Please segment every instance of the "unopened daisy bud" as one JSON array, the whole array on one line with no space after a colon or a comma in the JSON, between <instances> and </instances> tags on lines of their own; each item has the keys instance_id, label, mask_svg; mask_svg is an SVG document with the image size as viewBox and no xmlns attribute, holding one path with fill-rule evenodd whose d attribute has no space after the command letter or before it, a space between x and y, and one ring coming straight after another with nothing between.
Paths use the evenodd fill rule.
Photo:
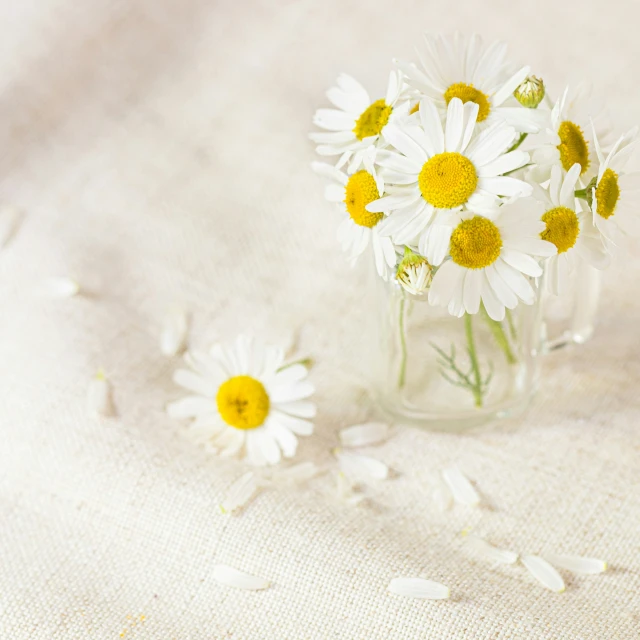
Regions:
<instances>
[{"instance_id":1,"label":"unopened daisy bud","mask_svg":"<svg viewBox=\"0 0 640 640\"><path fill-rule=\"evenodd\" d=\"M522 106L529 108L535 108L543 101L545 94L545 88L543 80L534 76L528 76L516 89L514 92L514 96Z\"/></svg>"},{"instance_id":2,"label":"unopened daisy bud","mask_svg":"<svg viewBox=\"0 0 640 640\"><path fill-rule=\"evenodd\" d=\"M433 276L433 267L425 258L413 252L406 246L404 256L398 267L396 274L398 280L402 287L409 293L415 295L423 295L430 287Z\"/></svg>"}]
</instances>

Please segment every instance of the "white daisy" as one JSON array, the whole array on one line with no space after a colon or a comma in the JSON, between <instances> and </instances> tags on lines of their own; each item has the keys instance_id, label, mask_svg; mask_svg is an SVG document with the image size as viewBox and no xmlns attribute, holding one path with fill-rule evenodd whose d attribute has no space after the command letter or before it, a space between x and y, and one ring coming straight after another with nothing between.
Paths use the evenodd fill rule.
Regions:
<instances>
[{"instance_id":1,"label":"white daisy","mask_svg":"<svg viewBox=\"0 0 640 640\"><path fill-rule=\"evenodd\" d=\"M505 317L505 308L516 308L519 299L526 304L533 304L536 295L529 279L542 275L542 269L535 257L548 257L556 252L555 246L539 237L545 228L538 211L522 205L522 200L512 204L503 205L493 220L467 211L451 235L449 252L451 259L444 262L435 274L429 293L429 303L447 307L452 315L460 317L465 313L474 314L478 312L481 302L492 319L500 321Z\"/></svg>"},{"instance_id":2,"label":"white daisy","mask_svg":"<svg viewBox=\"0 0 640 640\"><path fill-rule=\"evenodd\" d=\"M339 169L324 163L315 162L311 164L315 171L332 181L325 189L325 198L335 204L344 216L338 230L338 240L353 264L371 243L378 274L387 280L396 265L396 252L392 241L389 237L379 235L378 224L383 218L383 213L370 213L365 208L367 204L379 198L384 191L384 183L371 161L372 154L366 153L363 160L365 167L349 176Z\"/></svg>"},{"instance_id":3,"label":"white daisy","mask_svg":"<svg viewBox=\"0 0 640 640\"><path fill-rule=\"evenodd\" d=\"M597 229L593 226L589 212L578 210L574 193L580 176L581 168L580 164L574 164L564 176L561 167L556 164L552 169L548 190L535 185L533 195L542 204L541 217L546 226L540 237L554 244L558 253L548 258L545 265L547 290L556 295L568 293L570 274L580 267L581 260L598 269L604 269L609 265L609 259Z\"/></svg>"},{"instance_id":4,"label":"white daisy","mask_svg":"<svg viewBox=\"0 0 640 640\"><path fill-rule=\"evenodd\" d=\"M524 67L512 74L506 60L507 46L505 42L496 42L486 47L479 35L474 34L467 40L457 33L451 38L425 34L425 47L417 51L421 65L395 61L407 78L409 86L432 99L440 109L444 110L453 98L460 98L464 103L473 102L479 106L478 121L491 124L497 120L505 121L519 132L536 133L545 120L535 110L524 108L514 99L513 93L529 74L530 68Z\"/></svg>"},{"instance_id":5,"label":"white daisy","mask_svg":"<svg viewBox=\"0 0 640 640\"><path fill-rule=\"evenodd\" d=\"M592 200L593 222L604 237L609 249L624 243L627 235L640 235L640 216L638 212L638 199L640 187L640 172L625 172L626 165L634 150L638 129L635 127L619 139L605 158L597 136L594 132L595 147L599 165L595 184L590 184Z\"/></svg>"},{"instance_id":6,"label":"white daisy","mask_svg":"<svg viewBox=\"0 0 640 640\"><path fill-rule=\"evenodd\" d=\"M308 371L302 364L284 365L284 353L281 348L263 344L241 335L232 347L216 345L207 353L188 352L185 358L192 370L177 370L174 375L174 381L194 394L168 405L168 413L175 418L192 418L191 435L198 441L207 445L223 456L234 456L245 447L248 460L254 465L277 464L283 454L287 459L295 455L298 436L312 434L313 426L309 420L316 415L315 405L308 400L314 390L312 385L305 381Z\"/></svg>"},{"instance_id":7,"label":"white daisy","mask_svg":"<svg viewBox=\"0 0 640 640\"><path fill-rule=\"evenodd\" d=\"M429 99L422 99L419 109L420 125L387 126L384 138L400 152L379 149L375 161L382 167L388 195L365 206L370 213L385 212L389 216L380 224L379 235L389 235L396 244L417 245L420 253L433 265L439 265L445 257L450 235L460 216L450 215L466 208L483 214L497 210L504 197L519 197L529 195L532 189L526 182L503 174L521 167L529 161L529 154L520 150L506 152L514 138L514 129L503 122L497 122L474 137L478 108L478 104L454 98L449 102L444 130L436 107ZM434 216L439 211L445 215Z\"/></svg>"},{"instance_id":8,"label":"white daisy","mask_svg":"<svg viewBox=\"0 0 640 640\"><path fill-rule=\"evenodd\" d=\"M312 133L308 136L319 145L316 150L320 155L331 156L339 155L338 167L343 166L348 160L352 161L349 171L354 171L354 165L360 165L363 151L378 142L386 126L408 110L408 104L397 104L403 90L402 74L394 70L390 75L385 98L372 101L364 87L349 75L341 74L337 80L337 86L330 89L327 93L328 100L338 109L318 109L314 115L313 123L330 133Z\"/></svg>"},{"instance_id":9,"label":"white daisy","mask_svg":"<svg viewBox=\"0 0 640 640\"><path fill-rule=\"evenodd\" d=\"M530 173L531 177L538 182L544 182L550 178L552 166L559 164L568 172L574 164L578 163L581 167L581 179L586 184L595 174L597 160L592 132L590 125L590 117L594 122L599 138L608 144L611 131L607 114L591 95L591 85L582 83L573 88L567 87L548 115L549 121L534 141L535 147L531 153L531 159L534 166Z\"/></svg>"}]
</instances>

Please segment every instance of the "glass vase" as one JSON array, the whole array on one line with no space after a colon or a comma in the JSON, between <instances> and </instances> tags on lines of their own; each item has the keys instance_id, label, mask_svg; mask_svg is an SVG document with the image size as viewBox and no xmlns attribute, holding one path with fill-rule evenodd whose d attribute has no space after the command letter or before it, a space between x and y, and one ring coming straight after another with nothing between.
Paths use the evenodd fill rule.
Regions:
<instances>
[{"instance_id":1,"label":"glass vase","mask_svg":"<svg viewBox=\"0 0 640 640\"><path fill-rule=\"evenodd\" d=\"M583 262L569 277L569 286L566 294L558 296L552 295L546 291L546 286L542 286L543 324L542 328L543 332L544 351L550 351L573 344L583 344L592 336L596 323L602 280L602 272Z\"/></svg>"},{"instance_id":2,"label":"glass vase","mask_svg":"<svg viewBox=\"0 0 640 640\"><path fill-rule=\"evenodd\" d=\"M459 318L450 315L446 309L429 305L425 296L410 295L394 280L388 282L378 279L378 313L376 345L378 355L374 367L374 386L379 406L393 421L435 430L460 431L491 421L516 415L526 407L536 387L541 347L541 306L539 300L530 306L521 304L514 310L508 310L503 322L492 321L481 306L480 313Z\"/></svg>"}]
</instances>

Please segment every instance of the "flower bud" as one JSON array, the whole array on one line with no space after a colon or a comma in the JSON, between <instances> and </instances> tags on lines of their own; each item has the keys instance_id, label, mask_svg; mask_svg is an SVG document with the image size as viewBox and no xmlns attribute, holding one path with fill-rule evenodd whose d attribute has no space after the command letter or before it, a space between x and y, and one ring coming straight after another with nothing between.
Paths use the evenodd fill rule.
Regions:
<instances>
[{"instance_id":1,"label":"flower bud","mask_svg":"<svg viewBox=\"0 0 640 640\"><path fill-rule=\"evenodd\" d=\"M518 86L514 92L514 96L522 106L529 108L535 108L543 101L545 94L545 88L543 80L534 76L529 76Z\"/></svg>"},{"instance_id":2,"label":"flower bud","mask_svg":"<svg viewBox=\"0 0 640 640\"><path fill-rule=\"evenodd\" d=\"M422 295L429 289L433 276L433 268L425 258L413 252L406 246L404 256L397 269L396 276L402 287L409 293L415 295Z\"/></svg>"}]
</instances>

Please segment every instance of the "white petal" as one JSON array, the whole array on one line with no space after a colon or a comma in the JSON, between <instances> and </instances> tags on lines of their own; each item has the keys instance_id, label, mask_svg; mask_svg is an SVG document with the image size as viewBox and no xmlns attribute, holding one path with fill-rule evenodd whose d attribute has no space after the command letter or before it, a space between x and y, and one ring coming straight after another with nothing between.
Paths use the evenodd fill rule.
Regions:
<instances>
[{"instance_id":1,"label":"white petal","mask_svg":"<svg viewBox=\"0 0 640 640\"><path fill-rule=\"evenodd\" d=\"M319 471L320 471L316 464L308 461L300 463L281 469L275 469L272 474L272 479L276 482L280 482L296 484L300 484L318 475Z\"/></svg>"},{"instance_id":2,"label":"white petal","mask_svg":"<svg viewBox=\"0 0 640 640\"><path fill-rule=\"evenodd\" d=\"M475 554L484 559L493 562L507 564L512 564L516 562L518 558L518 554L514 552L497 548L487 542L483 539L476 536L471 535L466 538L466 544Z\"/></svg>"},{"instance_id":3,"label":"white petal","mask_svg":"<svg viewBox=\"0 0 640 640\"><path fill-rule=\"evenodd\" d=\"M438 477L437 484L433 490L432 497L435 504L439 511L442 512L448 511L451 507L453 502L451 493L440 477Z\"/></svg>"},{"instance_id":4,"label":"white petal","mask_svg":"<svg viewBox=\"0 0 640 640\"><path fill-rule=\"evenodd\" d=\"M200 396L189 396L168 404L166 409L169 416L177 419L195 417L202 414L213 414L217 413L215 402L211 399Z\"/></svg>"},{"instance_id":5,"label":"white petal","mask_svg":"<svg viewBox=\"0 0 640 640\"><path fill-rule=\"evenodd\" d=\"M251 471L246 473L239 478L229 487L226 498L220 505L220 511L224 514L228 514L246 505L254 496L257 492L259 488L254 472Z\"/></svg>"},{"instance_id":6,"label":"white petal","mask_svg":"<svg viewBox=\"0 0 640 640\"><path fill-rule=\"evenodd\" d=\"M389 426L384 423L365 423L367 424L356 425L342 429L339 433L339 436L342 446L349 447L361 447L379 443L385 440L389 434Z\"/></svg>"},{"instance_id":7,"label":"white petal","mask_svg":"<svg viewBox=\"0 0 640 640\"><path fill-rule=\"evenodd\" d=\"M289 402L278 404L277 408L281 411L293 416L301 418L314 418L316 414L316 408L313 403L306 401L298 401L294 402Z\"/></svg>"},{"instance_id":8,"label":"white petal","mask_svg":"<svg viewBox=\"0 0 640 640\"><path fill-rule=\"evenodd\" d=\"M355 490L353 484L345 475L341 470L336 475L336 487L338 499L341 501L351 505L357 505L364 501L367 496L360 491Z\"/></svg>"},{"instance_id":9,"label":"white petal","mask_svg":"<svg viewBox=\"0 0 640 640\"><path fill-rule=\"evenodd\" d=\"M420 599L440 600L449 598L450 594L449 588L442 584L437 582L420 578L411 578L404 577L391 579L388 589L392 593L404 597Z\"/></svg>"},{"instance_id":10,"label":"white petal","mask_svg":"<svg viewBox=\"0 0 640 640\"><path fill-rule=\"evenodd\" d=\"M336 450L335 453L342 471L348 475L356 477L367 476L380 480L387 479L389 474L389 469L386 464L374 458L358 454Z\"/></svg>"},{"instance_id":11,"label":"white petal","mask_svg":"<svg viewBox=\"0 0 640 640\"><path fill-rule=\"evenodd\" d=\"M94 416L109 416L113 415L114 411L111 395L111 387L109 382L103 372L99 371L89 385L87 395L87 407L90 414Z\"/></svg>"},{"instance_id":12,"label":"white petal","mask_svg":"<svg viewBox=\"0 0 640 640\"><path fill-rule=\"evenodd\" d=\"M546 587L551 590L559 593L565 590L564 581L557 571L545 560L537 555L521 556L521 562L538 581Z\"/></svg>"},{"instance_id":13,"label":"white petal","mask_svg":"<svg viewBox=\"0 0 640 640\"><path fill-rule=\"evenodd\" d=\"M599 559L574 555L554 554L545 554L546 560L557 567L567 570L573 573L588 575L601 573L607 570L607 563Z\"/></svg>"},{"instance_id":14,"label":"white petal","mask_svg":"<svg viewBox=\"0 0 640 640\"><path fill-rule=\"evenodd\" d=\"M261 590L270 587L270 582L261 578L252 575L236 569L227 565L219 564L214 566L212 575L215 581L222 585L240 589L251 590Z\"/></svg>"},{"instance_id":15,"label":"white petal","mask_svg":"<svg viewBox=\"0 0 640 640\"><path fill-rule=\"evenodd\" d=\"M443 470L442 475L453 496L455 501L461 504L469 506L475 506L479 504L480 498L476 490L470 482L457 467L452 467L447 469Z\"/></svg>"},{"instance_id":16,"label":"white petal","mask_svg":"<svg viewBox=\"0 0 640 640\"><path fill-rule=\"evenodd\" d=\"M10 240L15 236L22 216L20 211L14 207L4 206L0 210L0 248L2 248L9 244Z\"/></svg>"},{"instance_id":17,"label":"white petal","mask_svg":"<svg viewBox=\"0 0 640 640\"><path fill-rule=\"evenodd\" d=\"M307 420L293 416L288 415L274 408L270 413L269 418L275 420L297 435L306 436L313 434L313 424Z\"/></svg>"},{"instance_id":18,"label":"white petal","mask_svg":"<svg viewBox=\"0 0 640 640\"><path fill-rule=\"evenodd\" d=\"M160 341L160 348L163 355L170 356L174 356L181 352L185 346L188 325L186 312L182 309L174 309L168 312L164 320Z\"/></svg>"},{"instance_id":19,"label":"white petal","mask_svg":"<svg viewBox=\"0 0 640 640\"><path fill-rule=\"evenodd\" d=\"M68 277L53 277L55 278L50 278L45 282L43 287L44 293L50 297L63 298L72 297L78 294L80 290L80 285L74 280Z\"/></svg>"},{"instance_id":20,"label":"white petal","mask_svg":"<svg viewBox=\"0 0 640 640\"><path fill-rule=\"evenodd\" d=\"M180 386L199 395L212 398L215 397L216 391L216 385L213 381L194 372L186 369L179 369L174 372L173 377L174 382Z\"/></svg>"}]
</instances>

